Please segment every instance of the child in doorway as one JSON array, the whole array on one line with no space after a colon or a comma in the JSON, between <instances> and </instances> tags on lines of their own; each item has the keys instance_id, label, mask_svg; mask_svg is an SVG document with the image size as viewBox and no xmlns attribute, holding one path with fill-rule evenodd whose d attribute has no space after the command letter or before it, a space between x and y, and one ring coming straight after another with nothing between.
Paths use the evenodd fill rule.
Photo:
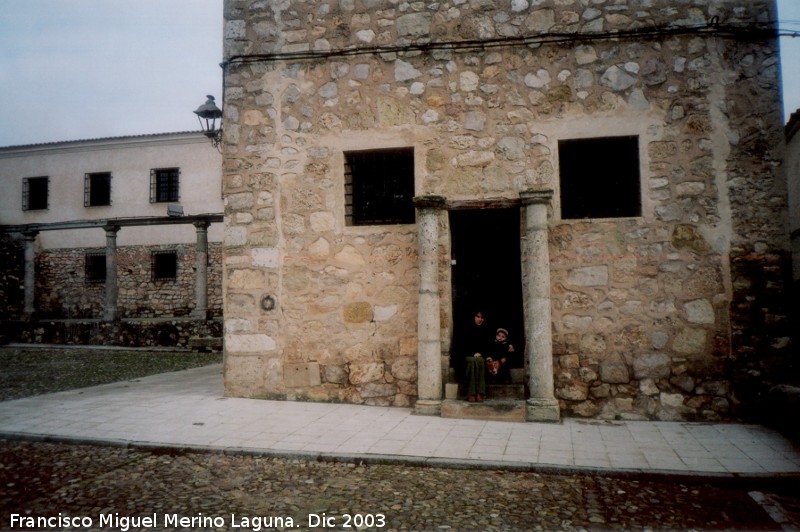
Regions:
<instances>
[{"instance_id":1,"label":"child in doorway","mask_svg":"<svg viewBox=\"0 0 800 532\"><path fill-rule=\"evenodd\" d=\"M515 355L515 351L513 346L508 340L509 334L507 330L503 328L497 328L493 345L491 351L491 357L487 358L487 368L491 384L511 384L511 379L510 370L512 359Z\"/></svg>"}]
</instances>

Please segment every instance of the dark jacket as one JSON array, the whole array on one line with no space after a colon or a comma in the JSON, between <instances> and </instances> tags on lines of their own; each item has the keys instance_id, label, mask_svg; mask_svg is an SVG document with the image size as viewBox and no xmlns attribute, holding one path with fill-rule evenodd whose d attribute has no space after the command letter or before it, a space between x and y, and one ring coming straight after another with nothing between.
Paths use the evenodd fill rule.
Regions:
<instances>
[{"instance_id":1,"label":"dark jacket","mask_svg":"<svg viewBox=\"0 0 800 532\"><path fill-rule=\"evenodd\" d=\"M483 358L490 356L493 340L491 329L485 322L480 326L476 325L473 321L458 331L456 341L456 356L462 359L473 356L477 353L481 354Z\"/></svg>"}]
</instances>

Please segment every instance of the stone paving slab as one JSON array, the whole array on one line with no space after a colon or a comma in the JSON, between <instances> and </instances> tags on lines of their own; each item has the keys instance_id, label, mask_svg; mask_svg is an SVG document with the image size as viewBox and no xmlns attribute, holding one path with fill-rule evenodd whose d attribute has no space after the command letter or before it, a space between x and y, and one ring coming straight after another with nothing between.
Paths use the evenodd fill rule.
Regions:
<instances>
[{"instance_id":1,"label":"stone paving slab","mask_svg":"<svg viewBox=\"0 0 800 532\"><path fill-rule=\"evenodd\" d=\"M744 424L588 420L566 419L557 424L469 420L415 415L407 408L229 398L223 396L221 364L178 372L161 374L134 380L4 402L0 402L0 437L221 451L232 453L256 453L330 460L355 460L514 469L567 470L726 478L800 477L800 450L777 432L760 426Z\"/></svg>"}]
</instances>

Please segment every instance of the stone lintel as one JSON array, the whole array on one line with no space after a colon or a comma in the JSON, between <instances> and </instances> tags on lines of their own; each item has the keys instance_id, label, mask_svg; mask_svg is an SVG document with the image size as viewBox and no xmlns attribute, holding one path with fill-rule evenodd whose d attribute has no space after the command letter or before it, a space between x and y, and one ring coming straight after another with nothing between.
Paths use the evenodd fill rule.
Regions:
<instances>
[{"instance_id":1,"label":"stone lintel","mask_svg":"<svg viewBox=\"0 0 800 532\"><path fill-rule=\"evenodd\" d=\"M413 198L413 203L416 209L444 209L446 205L446 200L443 196L433 195L427 195L425 196L418 196Z\"/></svg>"},{"instance_id":2,"label":"stone lintel","mask_svg":"<svg viewBox=\"0 0 800 532\"><path fill-rule=\"evenodd\" d=\"M541 188L534 188L525 190L520 192L520 199L523 205L536 204L549 204L554 194L554 189L547 187L543 187Z\"/></svg>"},{"instance_id":3,"label":"stone lintel","mask_svg":"<svg viewBox=\"0 0 800 532\"><path fill-rule=\"evenodd\" d=\"M440 416L441 412L442 404L442 400L423 400L421 399L416 401L415 406L413 410L413 415L423 415Z\"/></svg>"},{"instance_id":4,"label":"stone lintel","mask_svg":"<svg viewBox=\"0 0 800 532\"><path fill-rule=\"evenodd\" d=\"M558 401L554 399L549 399L545 398L537 399L532 398L527 400L526 405L526 420L530 422L560 422L560 411Z\"/></svg>"}]
</instances>

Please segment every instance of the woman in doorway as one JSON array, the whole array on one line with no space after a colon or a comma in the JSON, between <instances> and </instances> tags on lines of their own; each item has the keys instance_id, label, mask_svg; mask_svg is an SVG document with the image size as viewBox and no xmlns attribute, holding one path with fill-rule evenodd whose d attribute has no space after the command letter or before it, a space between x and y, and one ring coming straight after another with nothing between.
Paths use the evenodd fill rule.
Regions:
<instances>
[{"instance_id":1,"label":"woman in doorway","mask_svg":"<svg viewBox=\"0 0 800 532\"><path fill-rule=\"evenodd\" d=\"M483 311L477 310L472 316L472 321L460 333L460 338L458 355L464 357L464 372L468 402L483 402L486 392L486 357L490 351L492 338L492 333L486 324Z\"/></svg>"}]
</instances>

